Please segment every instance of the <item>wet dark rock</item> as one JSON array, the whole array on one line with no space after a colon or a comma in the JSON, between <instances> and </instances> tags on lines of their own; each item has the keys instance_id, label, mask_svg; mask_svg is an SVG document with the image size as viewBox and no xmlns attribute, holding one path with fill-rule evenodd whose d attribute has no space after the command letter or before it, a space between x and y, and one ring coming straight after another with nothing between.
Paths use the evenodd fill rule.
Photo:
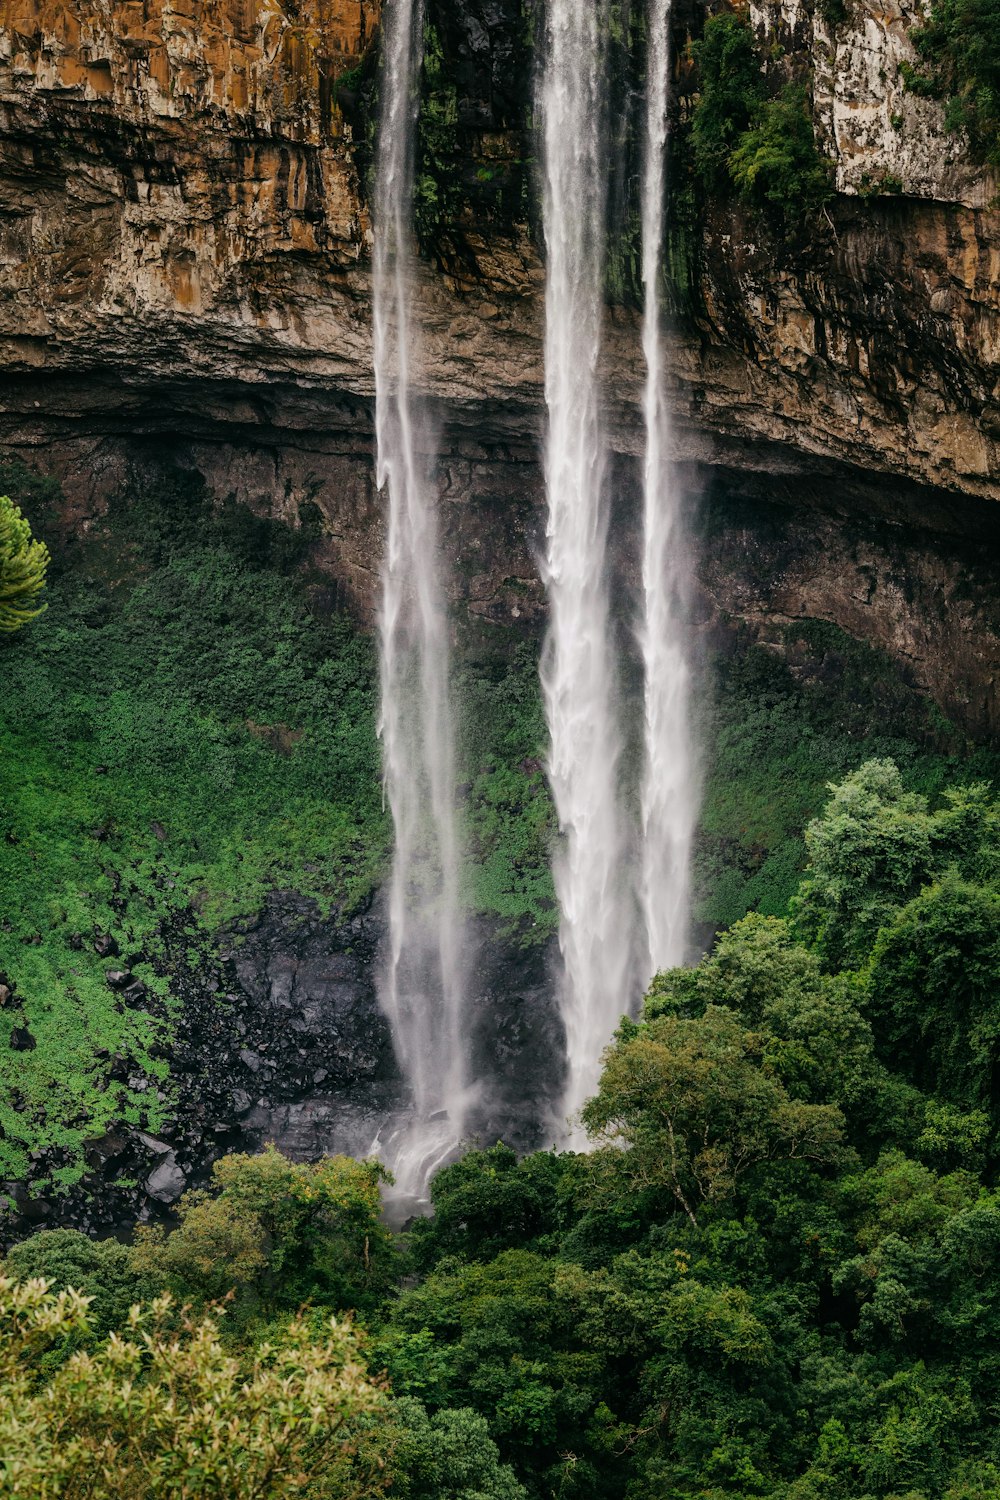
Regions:
<instances>
[{"instance_id":1,"label":"wet dark rock","mask_svg":"<svg viewBox=\"0 0 1000 1500\"><path fill-rule=\"evenodd\" d=\"M129 1144L129 1134L123 1130L111 1129L101 1136L87 1143L84 1149L85 1159L92 1168L101 1168L124 1152Z\"/></svg>"},{"instance_id":2,"label":"wet dark rock","mask_svg":"<svg viewBox=\"0 0 1000 1500\"><path fill-rule=\"evenodd\" d=\"M35 1050L37 1041L31 1032L25 1027L14 1027L11 1032L9 1045L13 1051L24 1052Z\"/></svg>"},{"instance_id":3,"label":"wet dark rock","mask_svg":"<svg viewBox=\"0 0 1000 1500\"><path fill-rule=\"evenodd\" d=\"M405 1118L408 1102L375 986L385 922L377 905L345 920L322 916L314 903L293 893L275 892L259 915L225 933L199 969L190 964L190 914L181 910L163 921L160 936L164 951L154 962L172 988L170 1011L127 970L111 970L105 979L125 1002L133 984L144 991L143 1008L167 1021L171 1030L150 1049L171 1055L169 1083L147 1077L136 1058L99 1049L107 1079L169 1106L169 1117L154 1134L114 1123L84 1147L88 1175L67 1194L51 1199L53 1221L93 1233L124 1232L137 1222L168 1218L183 1191L207 1182L214 1162L229 1151L257 1151L272 1141L294 1158L308 1159L341 1152L362 1157L377 1151ZM502 1137L521 1150L544 1144L543 1123L559 1081L562 1039L545 952L510 949L484 927L470 969L479 977L469 1001L469 1031L476 1070L494 1079L489 1096L479 1100L469 1123L469 1139L488 1145ZM47 1180L59 1162L49 1151L27 1174L31 1216L14 1203L7 1237L30 1233L46 1212L36 1202L52 1190L30 1189L33 1181Z\"/></svg>"},{"instance_id":4,"label":"wet dark rock","mask_svg":"<svg viewBox=\"0 0 1000 1500\"><path fill-rule=\"evenodd\" d=\"M114 937L109 934L98 934L94 942L94 951L100 958L110 958L117 957L120 952L119 944Z\"/></svg>"},{"instance_id":5,"label":"wet dark rock","mask_svg":"<svg viewBox=\"0 0 1000 1500\"><path fill-rule=\"evenodd\" d=\"M172 1149L167 1143L152 1136L144 1132L137 1132L137 1139L149 1150L155 1155L164 1155L170 1153Z\"/></svg>"},{"instance_id":6,"label":"wet dark rock","mask_svg":"<svg viewBox=\"0 0 1000 1500\"><path fill-rule=\"evenodd\" d=\"M171 1150L162 1159L146 1180L146 1190L151 1198L162 1204L172 1204L180 1198L186 1187L186 1176L178 1164L175 1154Z\"/></svg>"}]
</instances>

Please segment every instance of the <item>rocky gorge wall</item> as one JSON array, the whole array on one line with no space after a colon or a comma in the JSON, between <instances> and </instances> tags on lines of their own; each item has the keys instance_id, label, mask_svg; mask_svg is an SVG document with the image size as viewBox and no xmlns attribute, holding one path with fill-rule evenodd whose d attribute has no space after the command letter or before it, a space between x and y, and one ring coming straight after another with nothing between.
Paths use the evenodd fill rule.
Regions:
<instances>
[{"instance_id":1,"label":"rocky gorge wall","mask_svg":"<svg viewBox=\"0 0 1000 1500\"><path fill-rule=\"evenodd\" d=\"M371 145L357 107L359 78L372 73L379 15L376 0L103 3L6 0L0 14L0 444L60 475L78 523L154 453L202 470L214 490L293 517L302 499L316 499L327 520L319 555L355 609L370 611L381 552L380 513L371 478L370 223L363 180ZM734 490L782 501L799 584L790 585L773 542L776 580L754 607L755 619L813 609L903 654L938 700L977 731L997 729L995 620L976 573L995 541L1000 439L1000 227L991 184L945 127L941 103L906 94L898 71L917 12L862 2L834 29L814 5L788 0L751 7L751 21L781 70L810 75L819 142L835 164L838 195L807 235L782 243L737 206L715 205L702 226L697 316L675 331L672 358L676 453L702 488L714 474L757 475ZM533 235L467 203L453 229L454 255L421 271L425 389L441 426L455 592L475 614L511 624L542 608L534 557L542 497L537 458L542 419L541 298L544 274ZM457 84L456 122L473 180L519 152L510 69L526 69L522 7L507 0L468 0L437 18ZM641 372L635 311L610 309L605 371L614 446L626 457L638 448ZM879 560L851 560L851 526L871 527L867 484L898 548L928 559L908 572L923 581L906 601ZM801 564L802 504L819 505L839 543ZM740 615L745 588L706 560L707 611ZM678 58L699 17L690 5L678 8ZM871 183L891 178L903 191L872 196ZM748 499L741 526L752 531L756 501Z\"/></svg>"}]
</instances>

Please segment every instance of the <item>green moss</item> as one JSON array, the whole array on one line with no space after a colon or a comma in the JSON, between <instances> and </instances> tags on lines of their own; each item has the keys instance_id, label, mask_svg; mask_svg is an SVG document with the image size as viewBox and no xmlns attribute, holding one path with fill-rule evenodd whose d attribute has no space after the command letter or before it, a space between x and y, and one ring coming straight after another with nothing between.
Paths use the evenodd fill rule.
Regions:
<instances>
[{"instance_id":1,"label":"green moss","mask_svg":"<svg viewBox=\"0 0 1000 1500\"><path fill-rule=\"evenodd\" d=\"M433 250L449 225L453 224L461 205L457 88L449 76L439 33L435 26L429 23L424 27L424 50L420 113L418 123L417 166L414 196L415 225L421 245L425 250Z\"/></svg>"},{"instance_id":2,"label":"green moss","mask_svg":"<svg viewBox=\"0 0 1000 1500\"><path fill-rule=\"evenodd\" d=\"M527 643L509 655L500 654L467 664L460 676L458 690L464 728L461 759L469 779L466 838L469 855L467 898L472 910L498 923L500 932L530 945L546 940L556 929L558 920L550 865L555 816L542 764L547 738L539 684L537 651Z\"/></svg>"}]
</instances>

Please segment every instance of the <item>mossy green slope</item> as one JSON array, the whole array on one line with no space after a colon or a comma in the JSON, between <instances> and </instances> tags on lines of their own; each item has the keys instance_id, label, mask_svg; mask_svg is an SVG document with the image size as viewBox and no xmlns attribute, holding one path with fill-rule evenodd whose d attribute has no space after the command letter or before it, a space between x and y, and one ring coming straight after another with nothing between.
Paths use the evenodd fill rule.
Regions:
<instances>
[{"instance_id":1,"label":"mossy green slope","mask_svg":"<svg viewBox=\"0 0 1000 1500\"><path fill-rule=\"evenodd\" d=\"M54 487L21 471L0 471L0 491L9 490L54 550L48 612L0 647L0 967L15 995L0 1013L0 1177L18 1177L39 1144L65 1146L64 1181L80 1175L83 1143L116 1119L155 1129L172 1104L165 1050L176 1006L163 925L186 930L192 966L209 956L225 923L257 911L271 888L294 888L330 911L354 910L374 892L387 866L391 826L382 802L377 736L377 663L374 642L350 620L323 607L328 586L308 571L308 548L319 518L307 512L298 531L227 506L214 510L190 476L169 475L153 489L133 486L86 536L55 546ZM701 735L707 782L696 869L700 919L707 933L753 910L783 913L805 861L802 830L824 803L826 783L873 754L894 756L912 787L933 794L949 775L996 777L999 759L969 750L884 659L827 626L805 625L776 653L744 646L712 668ZM554 818L543 766L545 735L534 642L505 639L459 657L457 677L469 908L504 940L532 946L549 940L558 925L549 866ZM152 998L143 1008L124 1005L106 980L109 969L130 967ZM100 934L115 938L119 955L102 958L93 946ZM11 1047L13 1033L25 1029L36 1044L30 1051Z\"/></svg>"}]
</instances>

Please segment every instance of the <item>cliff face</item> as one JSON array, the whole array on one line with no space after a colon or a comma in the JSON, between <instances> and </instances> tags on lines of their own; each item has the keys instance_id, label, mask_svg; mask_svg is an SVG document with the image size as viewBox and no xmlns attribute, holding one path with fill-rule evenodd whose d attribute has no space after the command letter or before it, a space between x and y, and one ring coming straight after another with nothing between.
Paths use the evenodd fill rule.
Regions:
<instances>
[{"instance_id":1,"label":"cliff face","mask_svg":"<svg viewBox=\"0 0 1000 1500\"><path fill-rule=\"evenodd\" d=\"M0 28L0 443L60 474L81 518L134 467L165 456L202 469L215 489L292 516L303 499L317 499L328 522L318 555L360 609L371 606L381 550L380 510L371 482L370 228L362 184L365 152L355 93L380 20L377 0L143 0L3 0ZM906 600L869 558L868 636L901 651L943 701L976 700L975 725L997 725L998 646L989 591L976 593L960 628L977 646L955 654L956 619L943 608L958 574L975 575L996 532L991 503L1000 495L1000 217L991 206L995 186L970 165L962 140L945 131L942 105L906 94L899 74L915 12L862 0L835 32L807 0L761 0L750 17L776 68L811 77L819 143L835 162L839 195L809 234L781 242L733 206L705 216L697 315L673 341L675 448L699 486L712 472L784 477L772 489L785 503L788 551L805 503L821 507L850 553L852 516L867 525L872 494L888 528L908 527L907 545L940 560L940 577L923 570L929 597ZM531 235L465 208L452 254L420 270L424 386L440 421L455 590L475 615L506 624L541 611L533 553L540 515L542 267ZM472 184L503 175L520 153L512 75L525 67L522 6L514 0L468 0L442 10L438 30L457 79L454 104ZM611 309L606 352L610 426L622 459L620 567L629 570L630 455L637 453L642 369L634 312ZM848 628L860 628L851 588L826 552L815 551L799 593ZM707 614L742 613L748 595L739 576L726 582L706 558ZM792 615L778 546L770 593L754 584L757 622ZM766 480L734 484L752 513ZM921 608L937 622L917 629Z\"/></svg>"},{"instance_id":2,"label":"cliff face","mask_svg":"<svg viewBox=\"0 0 1000 1500\"><path fill-rule=\"evenodd\" d=\"M378 0L314 0L294 7L267 0L153 0L109 5L8 0L0 8L0 130L3 138L0 195L0 259L3 277L2 356L5 371L106 366L150 381L170 373L229 373L241 347L252 365L253 347L295 338L319 344L309 304L328 300L314 277L334 277L359 262L367 231L351 143L335 94L337 82L365 56L378 22Z\"/></svg>"}]
</instances>

